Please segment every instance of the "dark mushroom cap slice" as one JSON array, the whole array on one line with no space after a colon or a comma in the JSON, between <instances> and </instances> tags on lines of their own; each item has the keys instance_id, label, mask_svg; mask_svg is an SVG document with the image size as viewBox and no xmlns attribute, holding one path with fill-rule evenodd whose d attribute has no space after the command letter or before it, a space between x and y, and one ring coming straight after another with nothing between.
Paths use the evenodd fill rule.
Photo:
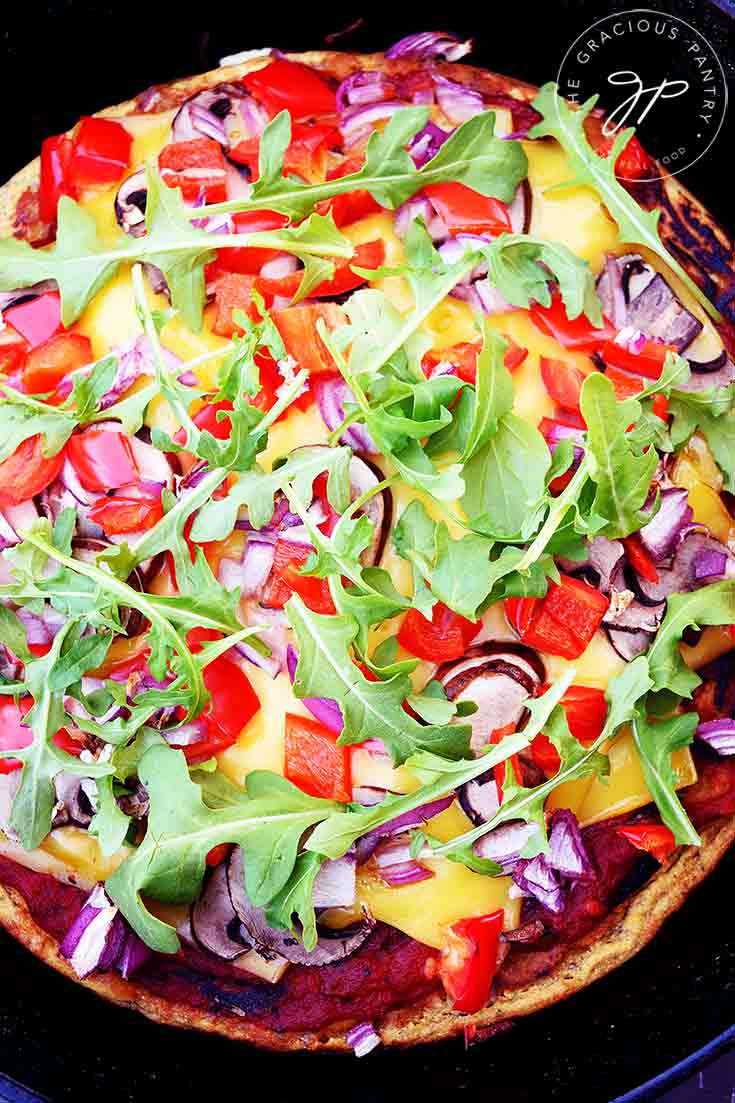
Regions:
<instances>
[{"instance_id":1,"label":"dark mushroom cap slice","mask_svg":"<svg viewBox=\"0 0 735 1103\"><path fill-rule=\"evenodd\" d=\"M367 938L375 925L375 921L365 912L363 921L340 929L319 928L320 933L317 945L313 951L307 950L299 939L289 931L274 929L267 924L264 911L253 906L246 893L245 882L244 855L240 847L235 847L226 864L228 888L232 905L244 928L246 936L261 956L268 959L278 955L294 963L309 966L322 966L341 960L357 950Z\"/></svg>"},{"instance_id":2,"label":"dark mushroom cap slice","mask_svg":"<svg viewBox=\"0 0 735 1103\"><path fill-rule=\"evenodd\" d=\"M117 221L124 232L134 237L142 237L146 232L146 223L145 216L147 200L147 183L145 169L140 169L124 180L120 186L115 198L114 207Z\"/></svg>"},{"instance_id":3,"label":"dark mushroom cap slice","mask_svg":"<svg viewBox=\"0 0 735 1103\"><path fill-rule=\"evenodd\" d=\"M246 952L250 947L239 918L233 907L228 887L227 868L225 863L221 863L212 871L203 894L190 908L190 926L193 939L202 949L226 960L232 960Z\"/></svg>"},{"instance_id":4,"label":"dark mushroom cap slice","mask_svg":"<svg viewBox=\"0 0 735 1103\"><path fill-rule=\"evenodd\" d=\"M538 684L534 677L519 664L499 658L491 658L484 656L461 660L456 664L445 669L439 678L450 701L471 701L477 705L477 710L466 718L472 729L470 744L472 750L478 752L486 746L492 732L511 723L519 724L523 718L525 702L534 694Z\"/></svg>"},{"instance_id":5,"label":"dark mushroom cap slice","mask_svg":"<svg viewBox=\"0 0 735 1103\"><path fill-rule=\"evenodd\" d=\"M654 637L653 633L642 631L631 631L617 630L608 628L607 632L611 645L620 657L626 661L630 661L647 651Z\"/></svg>"},{"instance_id":6,"label":"dark mushroom cap slice","mask_svg":"<svg viewBox=\"0 0 735 1103\"><path fill-rule=\"evenodd\" d=\"M627 254L614 259L619 271L626 304L625 324L640 330L649 337L658 338L671 345L680 353L689 346L702 329L702 323L684 307L662 275L636 254ZM612 307L612 292L609 273L606 266L598 280L597 291L604 311L610 314Z\"/></svg>"}]
</instances>

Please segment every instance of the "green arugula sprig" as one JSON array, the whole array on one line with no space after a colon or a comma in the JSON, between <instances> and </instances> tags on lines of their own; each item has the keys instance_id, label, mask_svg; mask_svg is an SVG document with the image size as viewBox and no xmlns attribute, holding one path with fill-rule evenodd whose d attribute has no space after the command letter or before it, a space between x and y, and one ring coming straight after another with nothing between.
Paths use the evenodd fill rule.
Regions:
<instances>
[{"instance_id":1,"label":"green arugula sprig","mask_svg":"<svg viewBox=\"0 0 735 1103\"><path fill-rule=\"evenodd\" d=\"M484 195L510 202L518 185L527 175L527 160L520 142L503 140L494 135L495 114L491 111L481 113L458 127L434 157L418 170L407 150L408 142L426 125L430 111L424 107L407 107L396 112L382 131L373 131L368 143L364 163L359 171L340 178L315 184L306 184L295 177L284 175L284 157L291 140L291 119L284 110L267 125L260 139L259 176L248 199L235 199L208 206L191 213L190 218L237 211L275 209L295 220L302 218L318 204L356 189L367 190L383 207L394 209L428 184L451 181L463 183Z\"/></svg>"},{"instance_id":2,"label":"green arugula sprig","mask_svg":"<svg viewBox=\"0 0 735 1103\"><path fill-rule=\"evenodd\" d=\"M660 209L646 211L629 193L618 179L615 172L617 159L633 134L632 127L622 131L616 137L608 156L601 156L594 151L585 133L584 123L599 98L594 95L578 109L574 109L558 94L556 85L551 81L542 87L533 101L533 107L544 117L529 130L529 139L550 136L557 140L568 157L573 175L557 188L579 185L587 185L597 192L619 229L621 241L625 243L644 245L666 263L715 321L721 321L721 315L683 267L664 246L659 234Z\"/></svg>"}]
</instances>

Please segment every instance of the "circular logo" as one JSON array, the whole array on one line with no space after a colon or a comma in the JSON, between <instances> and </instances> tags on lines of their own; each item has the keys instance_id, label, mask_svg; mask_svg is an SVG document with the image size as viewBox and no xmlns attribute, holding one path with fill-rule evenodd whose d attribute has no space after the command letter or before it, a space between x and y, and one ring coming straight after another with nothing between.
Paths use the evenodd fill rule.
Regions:
<instances>
[{"instance_id":1,"label":"circular logo","mask_svg":"<svg viewBox=\"0 0 735 1103\"><path fill-rule=\"evenodd\" d=\"M727 105L727 84L723 68L712 46L697 29L680 18L647 8L613 13L593 24L574 41L561 63L557 79L560 95L582 105L591 95L598 95L598 105L606 114L602 135L612 139L622 130L633 126L642 145L661 164L641 179L657 179L691 166L707 151L721 128Z\"/></svg>"}]
</instances>

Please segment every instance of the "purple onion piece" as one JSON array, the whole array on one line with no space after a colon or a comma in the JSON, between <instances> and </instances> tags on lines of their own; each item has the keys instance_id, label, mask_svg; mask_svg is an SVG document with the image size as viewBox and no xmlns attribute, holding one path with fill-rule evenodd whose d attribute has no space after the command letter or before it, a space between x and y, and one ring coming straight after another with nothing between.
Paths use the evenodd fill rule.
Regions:
<instances>
[{"instance_id":1,"label":"purple onion piece","mask_svg":"<svg viewBox=\"0 0 735 1103\"><path fill-rule=\"evenodd\" d=\"M325 379L317 377L313 385L316 401L324 423L330 431L334 431L343 421L345 414L344 407L345 403L355 403L355 396L348 384L341 378L332 377ZM379 450L366 427L354 423L346 429L340 438L340 443L347 445L355 452L374 456Z\"/></svg>"},{"instance_id":2,"label":"purple onion piece","mask_svg":"<svg viewBox=\"0 0 735 1103\"><path fill-rule=\"evenodd\" d=\"M127 925L107 895L102 884L98 884L93 890L60 944L60 951L67 959L78 976L83 978L97 971L103 971L116 965L125 940Z\"/></svg>"},{"instance_id":3,"label":"purple onion piece","mask_svg":"<svg viewBox=\"0 0 735 1103\"><path fill-rule=\"evenodd\" d=\"M445 131L432 122L430 120L413 138L409 144L408 150L417 168L421 168L432 159L450 136L450 133Z\"/></svg>"},{"instance_id":4,"label":"purple onion piece","mask_svg":"<svg viewBox=\"0 0 735 1103\"><path fill-rule=\"evenodd\" d=\"M576 817L572 812L566 809L558 809L553 813L549 838L550 851L547 857L549 863L556 871L573 880L586 881L595 879L595 872L584 844Z\"/></svg>"},{"instance_id":5,"label":"purple onion piece","mask_svg":"<svg viewBox=\"0 0 735 1103\"><path fill-rule=\"evenodd\" d=\"M336 100L337 110L341 114L351 107L369 104L390 98L392 90L391 83L385 74L377 70L370 71L360 70L345 78L338 86L336 92Z\"/></svg>"},{"instance_id":6,"label":"purple onion piece","mask_svg":"<svg viewBox=\"0 0 735 1103\"><path fill-rule=\"evenodd\" d=\"M385 51L385 57L390 59L399 58L412 58L418 60L435 60L442 59L453 62L458 61L472 50L473 44L471 39L463 40L457 35L451 32L428 31L411 34L401 39Z\"/></svg>"},{"instance_id":7,"label":"purple onion piece","mask_svg":"<svg viewBox=\"0 0 735 1103\"><path fill-rule=\"evenodd\" d=\"M381 1039L375 1030L372 1022L366 1021L357 1025L347 1032L346 1037L347 1042L352 1048L356 1057L364 1057L381 1044Z\"/></svg>"},{"instance_id":8,"label":"purple onion piece","mask_svg":"<svg viewBox=\"0 0 735 1103\"><path fill-rule=\"evenodd\" d=\"M474 845L474 850L478 857L495 862L500 865L503 873L509 873L521 859L521 855L532 837L539 832L538 826L521 821L513 821L496 828L478 840Z\"/></svg>"},{"instance_id":9,"label":"purple onion piece","mask_svg":"<svg viewBox=\"0 0 735 1103\"><path fill-rule=\"evenodd\" d=\"M533 897L544 907L557 915L563 910L565 902L565 894L559 881L547 858L544 854L540 854L530 860L521 859L516 865L512 872L512 876L515 883L525 895Z\"/></svg>"},{"instance_id":10,"label":"purple onion piece","mask_svg":"<svg viewBox=\"0 0 735 1103\"><path fill-rule=\"evenodd\" d=\"M325 860L315 878L312 896L312 903L315 908L353 907L356 897L356 857L354 851L336 860Z\"/></svg>"},{"instance_id":11,"label":"purple onion piece","mask_svg":"<svg viewBox=\"0 0 735 1103\"><path fill-rule=\"evenodd\" d=\"M124 943L118 959L117 965L122 977L126 980L152 957L152 951L138 936L135 932L129 929L126 934Z\"/></svg>"},{"instance_id":12,"label":"purple onion piece","mask_svg":"<svg viewBox=\"0 0 735 1103\"><path fill-rule=\"evenodd\" d=\"M485 103L481 93L434 73L433 78L435 86L437 101L443 113L453 124L458 125L479 114L485 110Z\"/></svg>"},{"instance_id":13,"label":"purple onion piece","mask_svg":"<svg viewBox=\"0 0 735 1103\"><path fill-rule=\"evenodd\" d=\"M375 123L391 116L406 106L404 102L396 100L391 100L348 108L342 115L340 125L340 131L345 142L348 146L352 146L367 138L374 128Z\"/></svg>"},{"instance_id":14,"label":"purple onion piece","mask_svg":"<svg viewBox=\"0 0 735 1103\"><path fill-rule=\"evenodd\" d=\"M682 488L672 487L662 491L660 497L660 507L654 518L640 530L639 535L644 547L656 562L660 562L673 554L693 516L692 510L688 502L688 491Z\"/></svg>"},{"instance_id":15,"label":"purple onion piece","mask_svg":"<svg viewBox=\"0 0 735 1103\"><path fill-rule=\"evenodd\" d=\"M339 706L335 700L323 698L304 698L303 703L316 719L335 734L340 734L344 726L342 714ZM292 685L295 679L298 660L298 653L293 646L289 645L287 649L287 655L286 662L288 672Z\"/></svg>"},{"instance_id":16,"label":"purple onion piece","mask_svg":"<svg viewBox=\"0 0 735 1103\"><path fill-rule=\"evenodd\" d=\"M372 855L379 842L383 839L420 825L438 815L451 805L454 799L454 793L446 797L433 801L402 814L369 832L359 839L357 845L357 859L358 865L364 864Z\"/></svg>"},{"instance_id":17,"label":"purple onion piece","mask_svg":"<svg viewBox=\"0 0 735 1103\"><path fill-rule=\"evenodd\" d=\"M381 869L380 876L386 883L393 887L416 883L429 879L435 876L434 872L413 859L410 859L404 862L395 864Z\"/></svg>"},{"instance_id":18,"label":"purple onion piece","mask_svg":"<svg viewBox=\"0 0 735 1103\"><path fill-rule=\"evenodd\" d=\"M716 720L701 722L695 730L696 737L706 743L712 750L721 755L726 756L735 754L735 718L722 718Z\"/></svg>"},{"instance_id":19,"label":"purple onion piece","mask_svg":"<svg viewBox=\"0 0 735 1103\"><path fill-rule=\"evenodd\" d=\"M726 553L713 550L704 550L695 558L693 566L694 572L694 578L698 581L711 578L717 578L722 576L725 572L728 559Z\"/></svg>"}]
</instances>

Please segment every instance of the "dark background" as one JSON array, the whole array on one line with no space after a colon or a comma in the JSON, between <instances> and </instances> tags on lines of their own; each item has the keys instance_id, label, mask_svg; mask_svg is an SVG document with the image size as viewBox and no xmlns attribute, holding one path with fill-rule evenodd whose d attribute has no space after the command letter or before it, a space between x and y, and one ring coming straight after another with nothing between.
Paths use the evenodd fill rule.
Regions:
<instances>
[{"instance_id":1,"label":"dark background","mask_svg":"<svg viewBox=\"0 0 735 1103\"><path fill-rule=\"evenodd\" d=\"M516 1024L502 1035L465 1052L458 1041L405 1052L377 1052L365 1061L326 1055L271 1056L218 1039L168 1030L112 1006L51 972L3 933L0 937L0 1070L56 1102L100 1095L108 1103L149 1103L176 1095L182 1100L204 1099L229 1092L257 1094L270 1103L338 1097L346 1103L390 1103L414 1095L424 1103L458 1096L502 1103L535 1103L543 1098L607 1103L666 1073L644 1096L651 1099L667 1091L667 1103L732 1103L735 1059L728 1054L699 1075L687 1059L731 1027L735 1018L735 936L731 912L735 852L731 854L649 946L632 961L571 1000ZM331 43L335 49L380 50L410 31L449 27L477 40L472 62L537 83L554 77L569 43L597 18L637 4L569 2L455 5L456 11L420 3L318 5L250 4L206 6L217 30L202 32L189 29L199 13L161 4L40 3L19 0L1 17L0 82L4 105L0 179L5 179L36 155L42 137L70 128L79 116L131 97L148 85L213 68L221 56L250 48L275 45L285 50L329 47L325 37L362 18L360 26ZM732 123L727 121L712 149L682 179L733 233ZM638 5L686 18L713 43L735 91L735 11L728 0L672 0L666 3L642 2ZM694 1060L709 1060L731 1040L726 1036ZM20 1099L9 1086L0 1084L0 1098Z\"/></svg>"}]
</instances>

